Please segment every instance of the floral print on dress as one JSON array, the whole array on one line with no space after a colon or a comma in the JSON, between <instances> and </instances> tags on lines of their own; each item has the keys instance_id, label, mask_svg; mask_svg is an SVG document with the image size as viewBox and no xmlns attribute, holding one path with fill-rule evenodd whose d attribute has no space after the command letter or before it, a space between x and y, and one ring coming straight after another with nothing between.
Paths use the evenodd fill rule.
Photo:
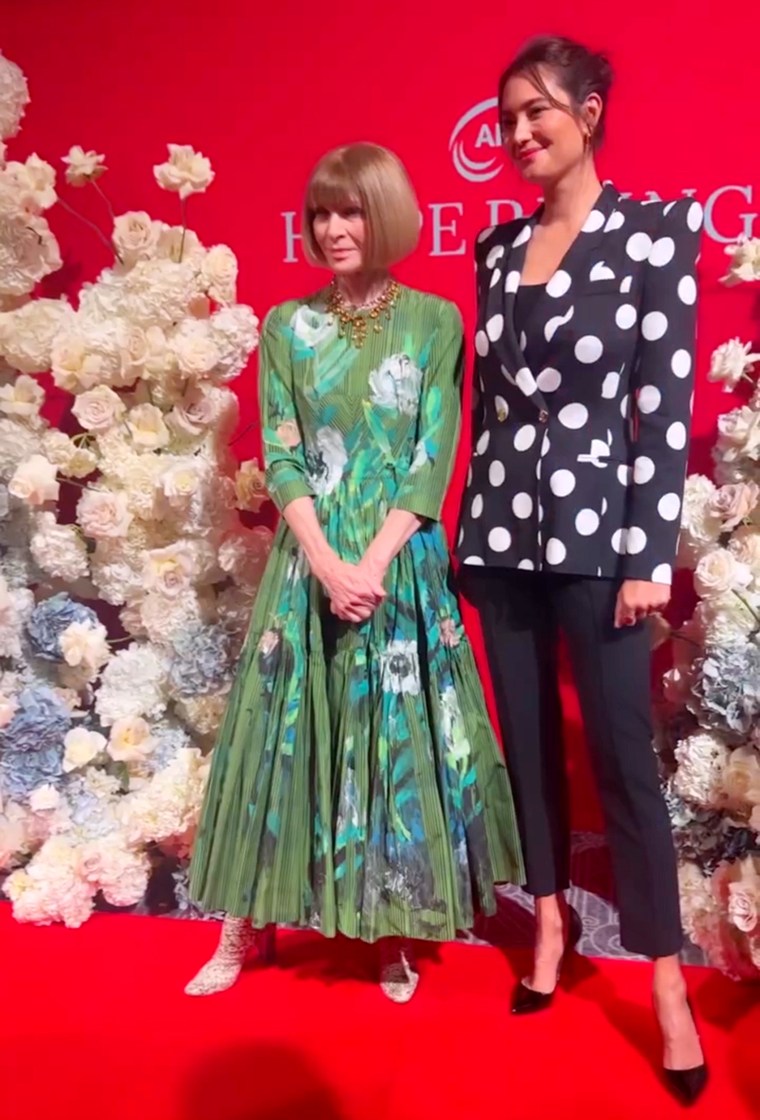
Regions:
<instances>
[{"instance_id":1,"label":"floral print on dress","mask_svg":"<svg viewBox=\"0 0 760 1120\"><path fill-rule=\"evenodd\" d=\"M315 494L323 496L331 494L340 483L348 458L343 438L339 430L327 427L322 427L316 431L314 443L306 452L307 478Z\"/></svg>"},{"instance_id":2,"label":"floral print on dress","mask_svg":"<svg viewBox=\"0 0 760 1120\"><path fill-rule=\"evenodd\" d=\"M378 369L372 371L369 376L370 398L372 403L382 408L395 410L407 416L415 416L418 410L422 377L422 372L407 354L396 354L382 362Z\"/></svg>"}]
</instances>

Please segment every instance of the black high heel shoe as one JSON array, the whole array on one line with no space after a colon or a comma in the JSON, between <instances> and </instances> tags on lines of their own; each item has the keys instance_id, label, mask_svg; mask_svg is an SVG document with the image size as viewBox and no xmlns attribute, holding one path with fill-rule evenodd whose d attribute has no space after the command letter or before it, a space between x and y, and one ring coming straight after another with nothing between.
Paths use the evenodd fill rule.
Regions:
<instances>
[{"instance_id":1,"label":"black high heel shoe","mask_svg":"<svg viewBox=\"0 0 760 1120\"><path fill-rule=\"evenodd\" d=\"M522 1015L535 1013L549 1008L553 1000L556 991L556 987L549 993L539 992L527 986L523 978L516 986L513 993L511 1008L511 1014ZM568 932L566 944L560 962L557 973L557 984L559 984L561 972L581 938L583 931L583 924L580 916L571 905L568 909Z\"/></svg>"},{"instance_id":2,"label":"black high heel shoe","mask_svg":"<svg viewBox=\"0 0 760 1120\"><path fill-rule=\"evenodd\" d=\"M694 1105L706 1087L708 1076L707 1064L703 1061L702 1065L681 1070L676 1070L663 1067L665 1083L673 1096L681 1103L687 1106ZM696 1020L691 1002L687 996L687 1004L696 1026Z\"/></svg>"}]
</instances>

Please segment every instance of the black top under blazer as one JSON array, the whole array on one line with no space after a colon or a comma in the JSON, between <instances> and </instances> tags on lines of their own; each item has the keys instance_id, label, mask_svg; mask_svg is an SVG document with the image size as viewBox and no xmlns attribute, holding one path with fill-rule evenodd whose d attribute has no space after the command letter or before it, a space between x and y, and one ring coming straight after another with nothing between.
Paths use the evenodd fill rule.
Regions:
<instances>
[{"instance_id":1,"label":"black top under blazer","mask_svg":"<svg viewBox=\"0 0 760 1120\"><path fill-rule=\"evenodd\" d=\"M607 184L561 264L532 306L520 338L514 323L515 300L528 242L542 212L482 231L475 244L478 292L472 458L461 514L457 556L463 565L492 566L670 583L676 551L686 465L692 398L697 296L695 275L703 213L695 200L641 202L623 198Z\"/></svg>"}]
</instances>

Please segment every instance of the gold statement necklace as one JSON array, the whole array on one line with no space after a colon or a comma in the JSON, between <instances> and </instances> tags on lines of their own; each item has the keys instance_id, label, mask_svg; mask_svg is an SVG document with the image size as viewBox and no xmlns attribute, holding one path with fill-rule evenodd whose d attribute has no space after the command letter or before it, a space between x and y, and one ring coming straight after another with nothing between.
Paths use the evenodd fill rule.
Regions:
<instances>
[{"instance_id":1,"label":"gold statement necklace","mask_svg":"<svg viewBox=\"0 0 760 1120\"><path fill-rule=\"evenodd\" d=\"M356 307L349 304L339 289L335 278L331 283L326 306L327 312L337 318L339 337L350 337L350 341L357 349L361 349L365 341L371 323L373 334L381 333L385 324L390 320L400 293L400 285L395 279L391 278L379 295L360 306Z\"/></svg>"}]
</instances>

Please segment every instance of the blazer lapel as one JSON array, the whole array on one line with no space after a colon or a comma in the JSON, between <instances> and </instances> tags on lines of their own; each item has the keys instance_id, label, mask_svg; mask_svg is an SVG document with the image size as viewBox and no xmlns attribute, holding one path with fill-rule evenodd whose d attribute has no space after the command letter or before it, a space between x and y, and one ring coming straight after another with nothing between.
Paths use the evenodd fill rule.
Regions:
<instances>
[{"instance_id":1,"label":"blazer lapel","mask_svg":"<svg viewBox=\"0 0 760 1120\"><path fill-rule=\"evenodd\" d=\"M501 365L502 374L541 412L546 412L546 402L538 388L534 372L528 365L516 331L514 319L516 294L519 286L527 248L540 212L536 211L526 222L510 244L492 247L486 260L487 269L485 283L489 285L484 302L484 317L480 327L490 346L495 350ZM498 255L499 247L504 250Z\"/></svg>"}]
</instances>

